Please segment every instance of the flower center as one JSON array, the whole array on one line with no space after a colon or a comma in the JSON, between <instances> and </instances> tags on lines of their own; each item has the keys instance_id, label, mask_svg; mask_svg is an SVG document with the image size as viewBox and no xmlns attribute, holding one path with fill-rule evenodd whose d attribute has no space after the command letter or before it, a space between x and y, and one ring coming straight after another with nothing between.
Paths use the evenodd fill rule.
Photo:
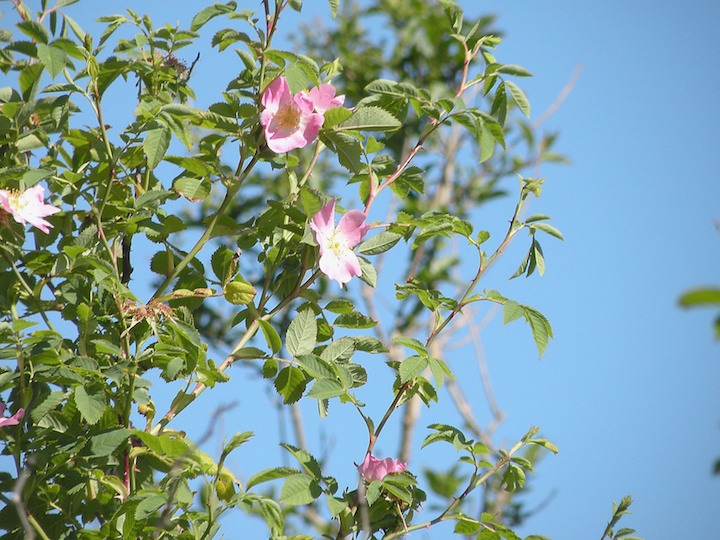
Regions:
<instances>
[{"instance_id":1,"label":"flower center","mask_svg":"<svg viewBox=\"0 0 720 540\"><path fill-rule=\"evenodd\" d=\"M348 249L347 243L342 235L339 235L334 231L331 236L328 238L327 247L330 250L338 257L350 250Z\"/></svg>"},{"instance_id":2,"label":"flower center","mask_svg":"<svg viewBox=\"0 0 720 540\"><path fill-rule=\"evenodd\" d=\"M293 130L297 128L300 122L301 116L301 111L295 104L290 103L280 107L275 116L275 120L279 123L282 128L288 130Z\"/></svg>"},{"instance_id":3,"label":"flower center","mask_svg":"<svg viewBox=\"0 0 720 540\"><path fill-rule=\"evenodd\" d=\"M20 214L27 205L27 202L20 197L21 193L16 190L10 190L7 196L8 200L8 203L12 209Z\"/></svg>"}]
</instances>

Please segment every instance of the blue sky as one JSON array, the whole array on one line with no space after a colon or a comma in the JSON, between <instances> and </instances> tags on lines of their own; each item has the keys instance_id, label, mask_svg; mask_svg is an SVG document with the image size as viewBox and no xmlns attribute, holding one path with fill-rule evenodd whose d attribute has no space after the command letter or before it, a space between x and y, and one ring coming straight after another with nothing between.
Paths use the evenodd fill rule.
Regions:
<instances>
[{"instance_id":1,"label":"blue sky","mask_svg":"<svg viewBox=\"0 0 720 540\"><path fill-rule=\"evenodd\" d=\"M573 161L569 166L544 166L545 190L532 210L549 214L565 236L564 243L549 239L542 244L548 264L545 276L506 282L526 247L517 241L499 263L488 286L540 309L552 322L556 337L539 361L528 329L519 322L504 328L496 319L482 332L482 343L498 402L508 417L497 434L509 446L532 425L542 425L543 433L561 448L559 456L549 456L539 465L531 500L534 505L552 498L519 532L545 534L556 540L599 537L610 514L611 502L631 493L635 500L631 515L622 522L646 538L709 538L718 533L716 516L720 495L720 477L711 476L712 463L720 454L720 358L712 334L713 311L681 311L676 298L694 285L720 283L720 237L713 222L720 219L720 160L719 35L720 5L712 1L554 2L485 0L482 13L496 13L507 38L497 53L498 60L527 67L536 77L519 81L529 98L536 118L551 105L579 64L583 70L570 95L544 127L561 132L558 148ZM185 417L190 432L204 433L208 416L217 404L237 400L238 407L219 421L218 434L257 430L256 442L237 451L230 463L240 476L277 464L282 453L270 449L277 434L266 393L255 385L244 385L240 393L232 383L202 398ZM350 411L337 406L326 425L310 423L307 435L312 451L332 450L331 466L363 457L353 433L337 433L337 425L359 426ZM83 25L96 15L121 11L120 4L151 12L154 22L187 23L201 2L82 2L69 12ZM228 53L213 67L198 66L194 77L232 77ZM487 405L479 390L467 392L481 419L487 420ZM305 16L329 14L326 1L306 0ZM443 528L413 535L413 538L444 538ZM442 406L422 417L421 426L443 416ZM456 366L467 380L478 377L472 366ZM387 456L395 450L393 441L378 446ZM459 2L471 13L481 13L472 1ZM233 367L232 376L246 378L248 371ZM510 199L499 203L498 215L505 215ZM351 464L337 474L353 475ZM245 2L240 6L254 8L259 2ZM247 471L246 462L261 464ZM212 73L222 66L228 73Z\"/></svg>"}]
</instances>

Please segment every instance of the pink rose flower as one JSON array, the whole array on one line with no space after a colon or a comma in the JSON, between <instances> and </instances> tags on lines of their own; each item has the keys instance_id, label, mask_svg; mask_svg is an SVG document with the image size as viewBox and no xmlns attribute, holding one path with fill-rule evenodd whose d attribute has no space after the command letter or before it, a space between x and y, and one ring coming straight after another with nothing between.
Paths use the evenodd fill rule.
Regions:
<instances>
[{"instance_id":1,"label":"pink rose flower","mask_svg":"<svg viewBox=\"0 0 720 540\"><path fill-rule=\"evenodd\" d=\"M308 92L308 96L313 103L316 112L323 114L328 110L343 105L345 99L345 95L335 96L336 89L331 84L323 84L318 87L314 87Z\"/></svg>"},{"instance_id":2,"label":"pink rose flower","mask_svg":"<svg viewBox=\"0 0 720 540\"><path fill-rule=\"evenodd\" d=\"M23 408L18 409L14 416L8 417L3 417L6 407L4 403L0 402L0 427L11 426L19 424L20 419L24 417L25 412Z\"/></svg>"},{"instance_id":3,"label":"pink rose flower","mask_svg":"<svg viewBox=\"0 0 720 540\"><path fill-rule=\"evenodd\" d=\"M406 470L406 463L396 459L386 458L381 460L376 458L369 452L363 462L358 468L359 472L366 481L370 482L376 480L382 480L388 474L402 472Z\"/></svg>"},{"instance_id":4,"label":"pink rose flower","mask_svg":"<svg viewBox=\"0 0 720 540\"><path fill-rule=\"evenodd\" d=\"M341 285L349 282L352 277L361 275L360 263L356 255L352 250L362 239L369 229L365 222L365 214L358 210L351 210L344 214L335 228L334 215L335 200L333 199L325 205L311 220L310 227L320 248L320 257L319 266L321 271L331 279L335 280Z\"/></svg>"},{"instance_id":5,"label":"pink rose flower","mask_svg":"<svg viewBox=\"0 0 720 540\"><path fill-rule=\"evenodd\" d=\"M23 225L29 223L39 229L44 233L48 233L53 226L43 218L49 215L59 212L59 208L44 203L44 187L36 185L20 193L19 191L0 189L0 206L6 211L12 215L15 220Z\"/></svg>"},{"instance_id":6,"label":"pink rose flower","mask_svg":"<svg viewBox=\"0 0 720 540\"><path fill-rule=\"evenodd\" d=\"M264 109L261 113L260 120L264 130L266 142L269 148L276 153L281 153L306 146L315 140L324 121L323 115L316 111L312 100L305 93L292 94L290 90L285 77L278 77L268 86L263 95L261 102Z\"/></svg>"}]
</instances>

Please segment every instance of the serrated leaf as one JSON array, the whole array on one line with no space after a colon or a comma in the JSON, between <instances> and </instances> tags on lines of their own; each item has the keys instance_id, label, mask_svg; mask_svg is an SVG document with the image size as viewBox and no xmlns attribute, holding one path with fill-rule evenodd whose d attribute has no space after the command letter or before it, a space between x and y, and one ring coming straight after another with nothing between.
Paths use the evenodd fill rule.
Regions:
<instances>
[{"instance_id":1,"label":"serrated leaf","mask_svg":"<svg viewBox=\"0 0 720 540\"><path fill-rule=\"evenodd\" d=\"M283 402L286 404L297 402L302 396L307 384L305 375L300 369L293 366L289 366L282 369L278 374L274 382L274 385L279 395L283 396Z\"/></svg>"},{"instance_id":2,"label":"serrated leaf","mask_svg":"<svg viewBox=\"0 0 720 540\"><path fill-rule=\"evenodd\" d=\"M384 231L379 234L372 237L362 243L358 247L358 252L367 255L375 255L383 253L387 251L396 245L402 237L400 234L388 231Z\"/></svg>"},{"instance_id":3,"label":"serrated leaf","mask_svg":"<svg viewBox=\"0 0 720 540\"><path fill-rule=\"evenodd\" d=\"M147 166L151 169L155 169L162 160L169 146L171 138L171 133L169 128L161 124L160 126L147 131L143 144L143 150L147 159Z\"/></svg>"},{"instance_id":4,"label":"serrated leaf","mask_svg":"<svg viewBox=\"0 0 720 540\"><path fill-rule=\"evenodd\" d=\"M529 102L523 91L514 83L510 81L505 81L504 85L505 84L511 95L514 101L518 107L525 116L529 118L531 109Z\"/></svg>"},{"instance_id":5,"label":"serrated leaf","mask_svg":"<svg viewBox=\"0 0 720 540\"><path fill-rule=\"evenodd\" d=\"M227 283L224 288L224 296L229 303L236 305L246 305L252 303L256 295L256 291L253 285L241 278L237 278Z\"/></svg>"},{"instance_id":6,"label":"serrated leaf","mask_svg":"<svg viewBox=\"0 0 720 540\"><path fill-rule=\"evenodd\" d=\"M298 364L303 368L303 370L315 379L335 379L335 373L331 367L322 359L312 354L307 354L305 355L301 355L297 357Z\"/></svg>"},{"instance_id":7,"label":"serrated leaf","mask_svg":"<svg viewBox=\"0 0 720 540\"><path fill-rule=\"evenodd\" d=\"M344 130L371 131L392 131L400 128L402 124L400 121L387 111L378 107L371 106L367 107L360 107L356 109L351 117L334 128L339 131Z\"/></svg>"},{"instance_id":8,"label":"serrated leaf","mask_svg":"<svg viewBox=\"0 0 720 540\"><path fill-rule=\"evenodd\" d=\"M84 386L77 386L74 390L74 399L78 409L83 418L88 424L93 425L99 421L103 414L107 404L104 393L99 393L89 394Z\"/></svg>"},{"instance_id":9,"label":"serrated leaf","mask_svg":"<svg viewBox=\"0 0 720 540\"><path fill-rule=\"evenodd\" d=\"M361 269L361 274L360 279L371 287L375 288L377 284L377 273L375 269L369 261L363 257L358 257Z\"/></svg>"},{"instance_id":10,"label":"serrated leaf","mask_svg":"<svg viewBox=\"0 0 720 540\"><path fill-rule=\"evenodd\" d=\"M558 229L551 225L543 222L539 222L532 225L534 229L540 230L552 236L561 240L564 240L562 233Z\"/></svg>"},{"instance_id":11,"label":"serrated leaf","mask_svg":"<svg viewBox=\"0 0 720 540\"><path fill-rule=\"evenodd\" d=\"M320 357L327 362L332 362L348 360L354 352L356 347L356 342L351 338L345 336L330 343L323 351Z\"/></svg>"},{"instance_id":12,"label":"serrated leaf","mask_svg":"<svg viewBox=\"0 0 720 540\"><path fill-rule=\"evenodd\" d=\"M284 467L277 467L263 470L251 476L248 480L246 488L248 491L253 487L262 483L290 476L301 474L300 470L296 468Z\"/></svg>"},{"instance_id":13,"label":"serrated leaf","mask_svg":"<svg viewBox=\"0 0 720 540\"><path fill-rule=\"evenodd\" d=\"M38 43L37 48L38 59L42 62L50 75L53 79L61 73L66 64L67 54L65 50L59 47L42 43Z\"/></svg>"},{"instance_id":14,"label":"serrated leaf","mask_svg":"<svg viewBox=\"0 0 720 540\"><path fill-rule=\"evenodd\" d=\"M350 300L342 298L338 298L331 301L325 306L325 309L334 313L339 314L352 312L354 308L354 304Z\"/></svg>"},{"instance_id":15,"label":"serrated leaf","mask_svg":"<svg viewBox=\"0 0 720 540\"><path fill-rule=\"evenodd\" d=\"M531 77L532 73L520 66L511 64L505 64L498 67L496 71L498 73L522 77Z\"/></svg>"},{"instance_id":16,"label":"serrated leaf","mask_svg":"<svg viewBox=\"0 0 720 540\"><path fill-rule=\"evenodd\" d=\"M427 357L417 356L412 356L404 359L400 364L399 371L401 382L404 383L421 374L426 367L428 367L428 361Z\"/></svg>"},{"instance_id":17,"label":"serrated leaf","mask_svg":"<svg viewBox=\"0 0 720 540\"><path fill-rule=\"evenodd\" d=\"M304 309L298 313L289 325L286 336L286 346L291 355L296 358L299 356L309 354L313 351L317 341L317 322L314 314L311 309Z\"/></svg>"},{"instance_id":18,"label":"serrated leaf","mask_svg":"<svg viewBox=\"0 0 720 540\"><path fill-rule=\"evenodd\" d=\"M518 319L519 317L524 316L525 310L523 306L514 301L508 300L503 305L503 324L506 324Z\"/></svg>"},{"instance_id":19,"label":"serrated leaf","mask_svg":"<svg viewBox=\"0 0 720 540\"><path fill-rule=\"evenodd\" d=\"M49 34L43 25L33 20L24 20L17 24L18 29L23 33L39 44L47 44L49 40Z\"/></svg>"},{"instance_id":20,"label":"serrated leaf","mask_svg":"<svg viewBox=\"0 0 720 540\"><path fill-rule=\"evenodd\" d=\"M361 161L362 153L362 147L359 141L354 137L345 133L335 132L329 132L321 136L321 139L325 145L336 152L340 165L344 167L349 171L353 173L359 173L363 165Z\"/></svg>"},{"instance_id":21,"label":"serrated leaf","mask_svg":"<svg viewBox=\"0 0 720 540\"><path fill-rule=\"evenodd\" d=\"M311 389L306 396L319 400L328 399L341 396L341 395L345 394L346 390L342 384L336 380L326 379L319 379L321 380L316 380Z\"/></svg>"},{"instance_id":22,"label":"serrated leaf","mask_svg":"<svg viewBox=\"0 0 720 540\"><path fill-rule=\"evenodd\" d=\"M167 495L158 493L153 493L143 498L142 498L135 509L134 516L135 520L141 520L154 513L167 503Z\"/></svg>"},{"instance_id":23,"label":"serrated leaf","mask_svg":"<svg viewBox=\"0 0 720 540\"><path fill-rule=\"evenodd\" d=\"M307 505L311 503L323 493L317 481L306 475L301 474L288 477L282 487L279 501L284 504L291 506Z\"/></svg>"},{"instance_id":24,"label":"serrated leaf","mask_svg":"<svg viewBox=\"0 0 720 540\"><path fill-rule=\"evenodd\" d=\"M350 328L361 329L374 327L378 322L369 317L357 312L352 312L350 313L345 313L338 316L333 323L333 325L345 328Z\"/></svg>"},{"instance_id":25,"label":"serrated leaf","mask_svg":"<svg viewBox=\"0 0 720 540\"><path fill-rule=\"evenodd\" d=\"M526 319L531 328L536 345L540 356L542 356L548 344L549 340L553 335L551 327L547 319L539 312L525 305L526 313Z\"/></svg>"},{"instance_id":26,"label":"serrated leaf","mask_svg":"<svg viewBox=\"0 0 720 540\"><path fill-rule=\"evenodd\" d=\"M242 445L254 436L254 432L249 432L236 433L224 447L221 454L220 460L218 463L218 467L222 467L225 460L230 453Z\"/></svg>"},{"instance_id":27,"label":"serrated leaf","mask_svg":"<svg viewBox=\"0 0 720 540\"><path fill-rule=\"evenodd\" d=\"M204 200L209 196L211 189L211 185L210 180L183 176L175 179L172 187L177 193L192 202L200 202Z\"/></svg>"},{"instance_id":28,"label":"serrated leaf","mask_svg":"<svg viewBox=\"0 0 720 540\"><path fill-rule=\"evenodd\" d=\"M415 351L419 354L423 356L428 356L428 351L424 344L415 338L402 336L397 336L393 338L393 342L400 345L410 348Z\"/></svg>"},{"instance_id":29,"label":"serrated leaf","mask_svg":"<svg viewBox=\"0 0 720 540\"><path fill-rule=\"evenodd\" d=\"M211 257L211 266L216 277L223 283L227 281L231 276L234 270L235 262L235 252L223 246L221 246L215 251Z\"/></svg>"},{"instance_id":30,"label":"serrated leaf","mask_svg":"<svg viewBox=\"0 0 720 540\"><path fill-rule=\"evenodd\" d=\"M429 357L428 360L430 369L436 384L438 388L442 387L446 376L452 379L453 378L452 373L449 368L445 362L439 359L433 357Z\"/></svg>"},{"instance_id":31,"label":"serrated leaf","mask_svg":"<svg viewBox=\"0 0 720 540\"><path fill-rule=\"evenodd\" d=\"M293 63L289 63L285 69L285 75L289 89L293 93L297 93L301 91L311 84L312 80L308 75L300 62Z\"/></svg>"},{"instance_id":32,"label":"serrated leaf","mask_svg":"<svg viewBox=\"0 0 720 540\"><path fill-rule=\"evenodd\" d=\"M465 516L461 516L457 521L454 527L453 533L457 534L466 535L471 535L476 533L480 530L481 524L480 522L474 519Z\"/></svg>"},{"instance_id":33,"label":"serrated leaf","mask_svg":"<svg viewBox=\"0 0 720 540\"><path fill-rule=\"evenodd\" d=\"M90 437L90 448L92 456L101 457L106 457L113 453L119 446L127 441L131 431L125 428L119 428L114 430L96 435Z\"/></svg>"},{"instance_id":34,"label":"serrated leaf","mask_svg":"<svg viewBox=\"0 0 720 540\"><path fill-rule=\"evenodd\" d=\"M204 8L197 13L193 18L191 22L191 31L197 31L211 19L220 15L234 11L237 6L236 2L230 1L225 4L215 3L212 5Z\"/></svg>"}]
</instances>

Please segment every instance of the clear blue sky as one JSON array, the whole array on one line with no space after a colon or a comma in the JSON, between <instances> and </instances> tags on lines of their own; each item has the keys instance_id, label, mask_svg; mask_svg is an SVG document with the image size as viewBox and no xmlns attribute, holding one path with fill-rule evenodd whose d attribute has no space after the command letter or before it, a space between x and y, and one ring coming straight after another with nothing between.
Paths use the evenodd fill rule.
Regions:
<instances>
[{"instance_id":1,"label":"clear blue sky","mask_svg":"<svg viewBox=\"0 0 720 540\"><path fill-rule=\"evenodd\" d=\"M545 240L546 276L506 282L526 247L518 243L506 254L487 285L540 309L552 322L556 337L539 362L528 329L519 322L504 328L495 320L482 333L483 346L499 404L508 416L498 433L509 446L531 425L539 425L562 452L541 462L531 498L538 505L553 493L555 497L519 532L545 534L556 540L599 538L610 514L611 502L631 493L634 497L633 514L622 522L647 539L712 538L718 534L717 515L720 502L720 477L711 476L712 463L720 454L720 358L718 344L712 340L712 311L682 311L676 298L690 286L720 283L720 237L713 222L720 219L720 100L719 96L720 4L711 1L549 2L486 0L481 12L495 13L507 39L498 51L498 60L522 65L536 74L533 79L520 81L532 104L535 118L549 107L579 64L584 69L570 96L544 127L561 132L558 148L573 160L569 167L544 167L545 192L532 210L549 214L565 235L565 242ZM234 381L196 403L177 426L201 434L215 405L237 399L239 407L220 421L219 433L258 430L256 441L233 454L230 464L241 478L261 468L279 464L281 453L271 446L277 433L265 393L245 384L240 392ZM352 479L353 470L347 459L362 460L362 449L351 435L362 428L350 411L337 406L327 421L306 433L312 451L332 450L331 471ZM118 12L126 5L151 14L155 23L180 21L186 25L201 2L158 1L152 2L82 2L69 11L82 25L95 15ZM228 53L213 66L198 65L194 76L230 80L234 59ZM326 0L306 0L305 14L329 14ZM472 399L481 420L487 420L487 406L478 389ZM465 381L478 379L472 363L457 366ZM422 417L421 426L442 417L443 407ZM411 537L445 538L441 528ZM388 456L396 449L390 439L378 449ZM459 2L471 13L479 13L473 1ZM244 379L249 372L234 367L231 374ZM508 201L499 203L498 216L504 216ZM241 7L256 7L260 2L242 1ZM356 426L338 434L341 425Z\"/></svg>"}]
</instances>

